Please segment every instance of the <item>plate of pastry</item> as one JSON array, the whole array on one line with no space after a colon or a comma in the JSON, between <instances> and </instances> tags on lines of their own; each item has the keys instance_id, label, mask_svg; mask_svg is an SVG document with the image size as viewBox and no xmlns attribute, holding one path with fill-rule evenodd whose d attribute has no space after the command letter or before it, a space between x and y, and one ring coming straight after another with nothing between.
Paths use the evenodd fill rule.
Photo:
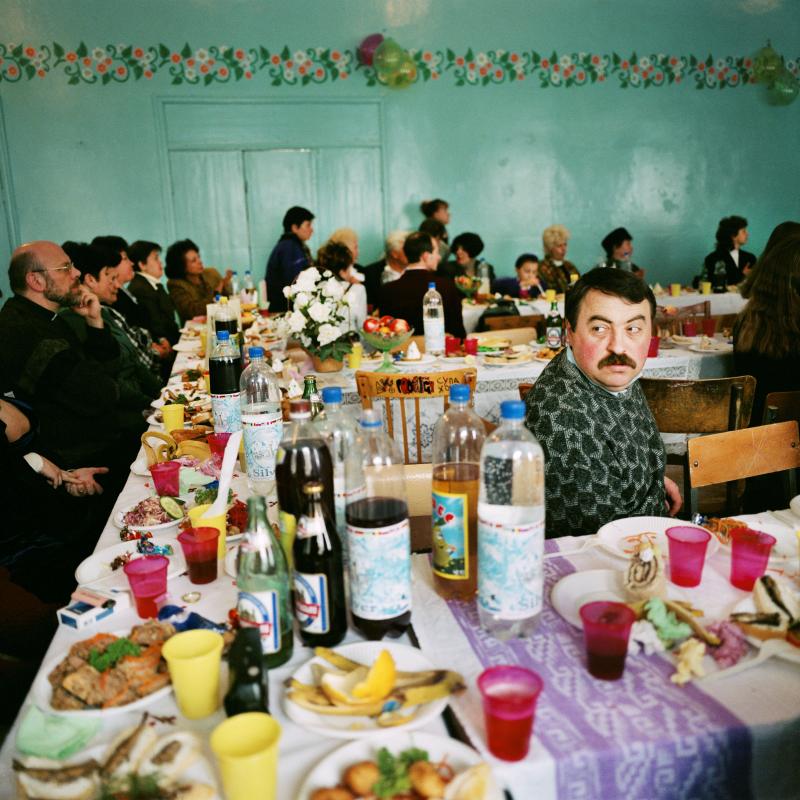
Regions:
<instances>
[{"instance_id":1,"label":"plate of pastry","mask_svg":"<svg viewBox=\"0 0 800 800\"><path fill-rule=\"evenodd\" d=\"M662 553L668 553L668 541L666 537L666 530L673 527L690 527L703 529L701 526L669 517L641 516L618 519L608 523L599 529L597 535L601 547L613 556L625 559L629 559L645 539L655 542ZM719 548L719 541L712 535L707 548L706 558L713 556Z\"/></svg>"}]
</instances>

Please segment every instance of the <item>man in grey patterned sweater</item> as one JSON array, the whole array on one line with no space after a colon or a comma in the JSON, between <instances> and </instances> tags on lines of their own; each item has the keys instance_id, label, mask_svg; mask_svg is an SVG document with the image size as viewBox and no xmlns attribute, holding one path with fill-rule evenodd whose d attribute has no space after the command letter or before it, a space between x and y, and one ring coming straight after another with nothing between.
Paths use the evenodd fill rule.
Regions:
<instances>
[{"instance_id":1,"label":"man in grey patterned sweater","mask_svg":"<svg viewBox=\"0 0 800 800\"><path fill-rule=\"evenodd\" d=\"M614 519L640 515L675 515L682 504L678 486L665 475L665 452L657 427L637 381L646 361L656 304L652 292L642 280L623 270L594 269L583 276L566 294L567 348L552 360L527 396L526 424L542 445L546 461L546 537L593 534L601 526Z\"/></svg>"}]
</instances>

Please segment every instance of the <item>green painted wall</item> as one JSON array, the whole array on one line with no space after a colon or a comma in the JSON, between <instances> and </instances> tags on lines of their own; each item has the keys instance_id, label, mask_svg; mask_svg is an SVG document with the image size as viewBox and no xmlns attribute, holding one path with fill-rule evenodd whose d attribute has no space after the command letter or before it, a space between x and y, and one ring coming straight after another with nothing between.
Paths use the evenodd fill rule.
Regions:
<instances>
[{"instance_id":1,"label":"green painted wall","mask_svg":"<svg viewBox=\"0 0 800 800\"><path fill-rule=\"evenodd\" d=\"M110 232L168 243L173 235L163 138L155 119L163 98L342 101L381 97L384 176L384 227L417 226L419 199L440 195L451 202L451 236L465 229L480 232L486 243L486 257L505 273L522 250L541 251L540 230L556 221L572 230L570 256L582 269L600 257L599 239L612 227L623 224L634 233L635 261L647 268L650 281L689 280L711 245L719 216L737 212L750 219L751 249L759 252L775 223L800 215L798 197L800 100L785 109L768 105L759 86L696 89L688 70L681 83L621 88L618 72L600 83L540 88L541 68L520 81L457 87L454 68L401 92L368 85L364 72L351 72L347 78L304 86L271 86L267 69L247 80L173 85L166 66L149 79L70 86L63 67L50 61L44 77L0 80L5 152L0 153L0 179L12 202L0 217L0 258L5 259L13 243L37 238L82 239ZM272 53L309 47L353 50L364 35L378 30L395 37L404 47L458 54L493 50L612 54L673 54L706 58L751 56L768 38L792 60L800 53L800 18L795 0L675 0L671 3L628 0L497 0L494 4L451 0L296 0L292 4L260 0L133 0L128 3L3 0L1 43L37 46L57 42L68 52L83 41L89 49L110 44L203 48L215 45L267 48ZM333 112L313 121L334 130L344 122ZM203 230L179 232L203 245ZM7 274L0 271L0 288L7 289ZM9 68L8 50L0 72Z\"/></svg>"}]
</instances>

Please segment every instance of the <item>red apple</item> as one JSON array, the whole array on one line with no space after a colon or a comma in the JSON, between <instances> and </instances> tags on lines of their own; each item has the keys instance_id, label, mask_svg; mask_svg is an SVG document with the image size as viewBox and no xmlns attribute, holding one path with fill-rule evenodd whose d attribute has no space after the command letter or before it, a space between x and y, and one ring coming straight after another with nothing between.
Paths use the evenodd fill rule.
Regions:
<instances>
[{"instance_id":1,"label":"red apple","mask_svg":"<svg viewBox=\"0 0 800 800\"><path fill-rule=\"evenodd\" d=\"M410 329L410 327L406 320L397 318L393 320L389 325L390 330L394 334L400 334L408 332Z\"/></svg>"},{"instance_id":2,"label":"red apple","mask_svg":"<svg viewBox=\"0 0 800 800\"><path fill-rule=\"evenodd\" d=\"M381 317L379 321L381 326L389 326L390 324L394 319L393 317L388 315L385 315Z\"/></svg>"},{"instance_id":3,"label":"red apple","mask_svg":"<svg viewBox=\"0 0 800 800\"><path fill-rule=\"evenodd\" d=\"M377 332L381 324L379 319L374 317L367 317L363 324L363 328L364 332L372 333Z\"/></svg>"}]
</instances>

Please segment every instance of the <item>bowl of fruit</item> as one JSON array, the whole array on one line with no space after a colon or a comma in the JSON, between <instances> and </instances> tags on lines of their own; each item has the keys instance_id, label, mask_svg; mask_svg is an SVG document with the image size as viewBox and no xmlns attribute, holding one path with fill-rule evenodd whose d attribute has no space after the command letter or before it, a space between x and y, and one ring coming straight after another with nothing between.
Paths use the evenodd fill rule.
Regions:
<instances>
[{"instance_id":1,"label":"bowl of fruit","mask_svg":"<svg viewBox=\"0 0 800 800\"><path fill-rule=\"evenodd\" d=\"M373 371L388 373L401 371L394 365L390 355L390 351L405 344L410 338L414 332L406 320L385 315L381 317L368 317L363 324L361 334L363 340L377 350L383 352L383 362Z\"/></svg>"},{"instance_id":2,"label":"bowl of fruit","mask_svg":"<svg viewBox=\"0 0 800 800\"><path fill-rule=\"evenodd\" d=\"M468 275L460 275L455 278L455 284L459 291L469 299L473 298L480 288L481 284L481 279L477 277L473 277Z\"/></svg>"}]
</instances>

